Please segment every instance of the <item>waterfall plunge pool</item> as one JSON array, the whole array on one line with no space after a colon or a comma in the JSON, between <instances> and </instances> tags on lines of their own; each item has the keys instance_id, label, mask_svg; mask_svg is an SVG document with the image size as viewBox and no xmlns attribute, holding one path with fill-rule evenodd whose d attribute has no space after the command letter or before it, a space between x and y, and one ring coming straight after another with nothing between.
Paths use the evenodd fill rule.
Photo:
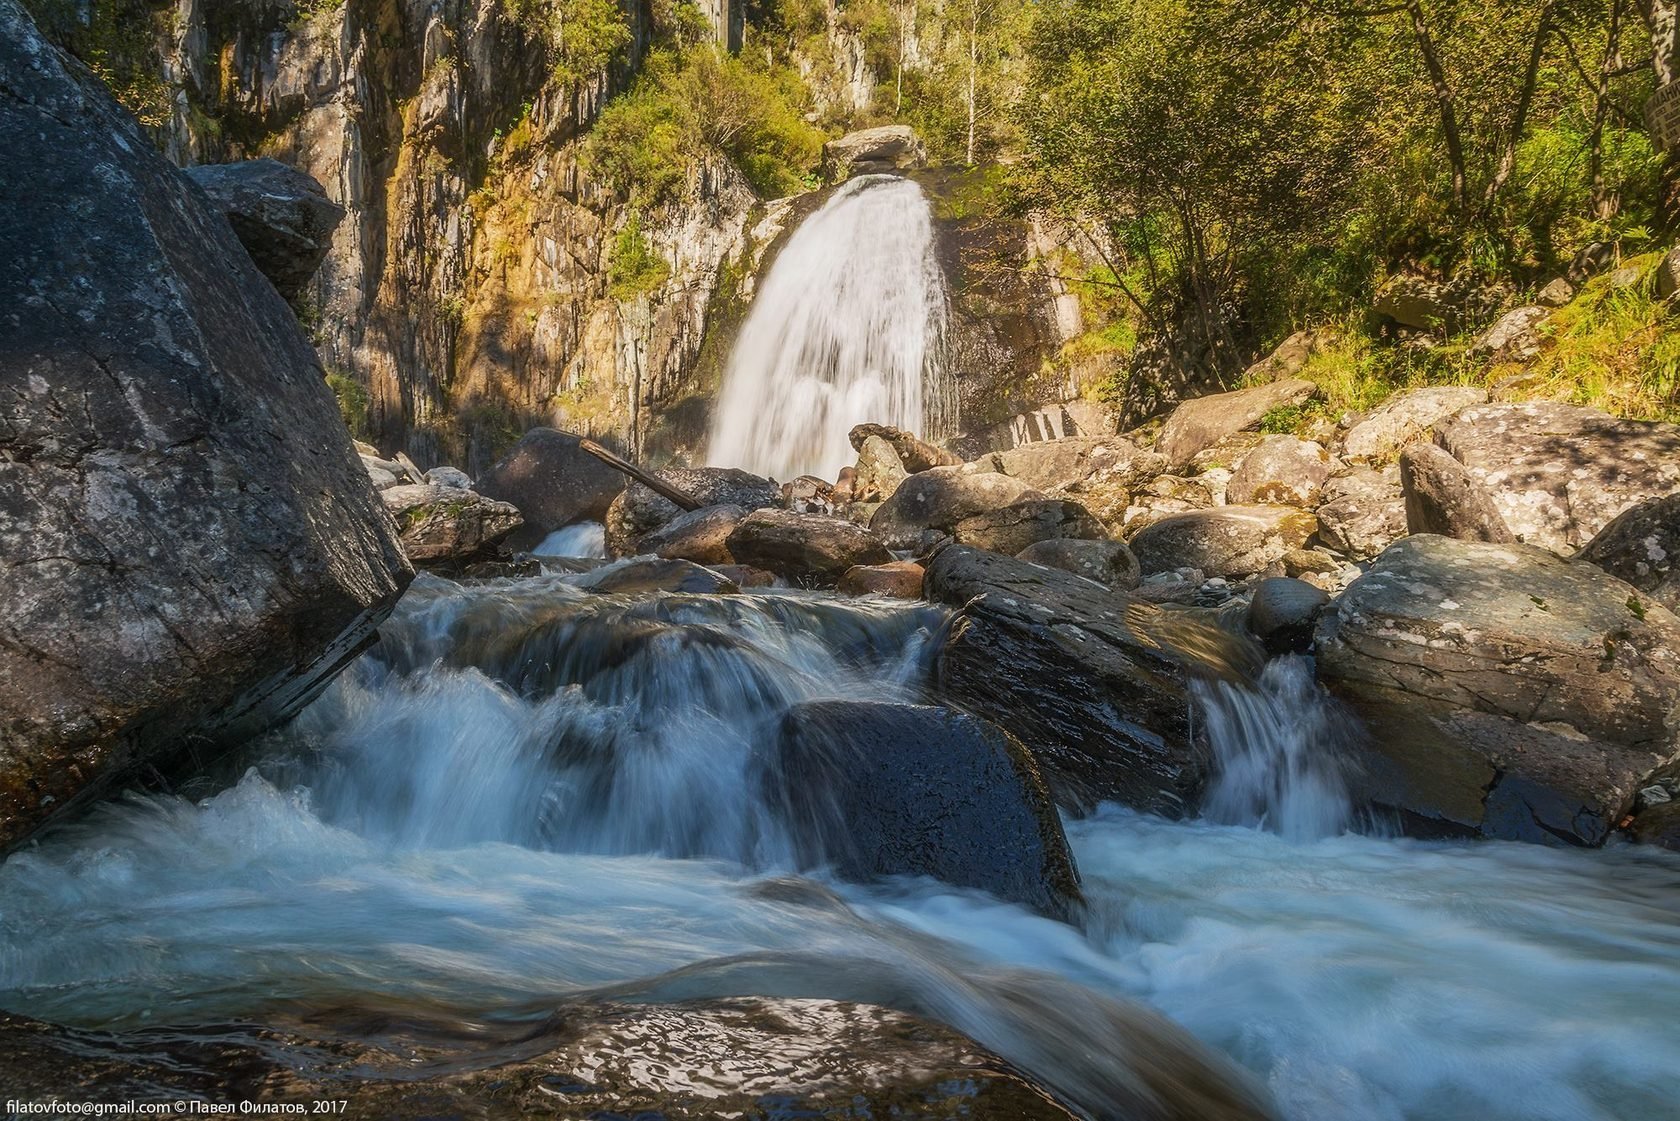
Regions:
<instances>
[{"instance_id":1,"label":"waterfall plunge pool","mask_svg":"<svg viewBox=\"0 0 1680 1121\"><path fill-rule=\"evenodd\" d=\"M195 798L136 794L106 805L0 864L0 1009L87 1028L203 1024L385 1000L464 1020L521 1018L568 997L640 987L646 999L753 994L913 1002L1055 1086L1076 1082L1102 1061L1103 1026L1082 1000L1141 1001L1250 1071L1285 1119L1612 1121L1674 1114L1680 1036L1680 858L1626 847L1588 853L1502 843L1427 843L1312 830L1325 792L1316 785L1307 812L1286 811L1293 790L1263 801L1291 827L1168 821L1110 807L1066 825L1090 907L1082 930L927 879L864 885L790 879L785 853L743 778L755 728L792 702L816 697L917 698L938 611L811 595L767 594L724 598L590 596L559 577L464 586L422 577L385 630L385 638L285 732L265 739ZM1325 712L1286 680L1224 709L1230 757L1253 769L1260 742L1281 739L1280 760L1312 752ZM1057 999L1024 1005L1009 998L1023 979ZM1257 812L1227 789L1225 821Z\"/></svg>"}]
</instances>

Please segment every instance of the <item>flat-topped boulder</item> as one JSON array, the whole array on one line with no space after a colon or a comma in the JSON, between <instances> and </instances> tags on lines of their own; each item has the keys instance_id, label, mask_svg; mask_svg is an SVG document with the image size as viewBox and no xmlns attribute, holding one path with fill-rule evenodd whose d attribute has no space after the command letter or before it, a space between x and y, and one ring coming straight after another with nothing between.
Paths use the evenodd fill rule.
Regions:
<instances>
[{"instance_id":1,"label":"flat-topped boulder","mask_svg":"<svg viewBox=\"0 0 1680 1121\"><path fill-rule=\"evenodd\" d=\"M1350 463L1385 463L1391 460L1406 446L1423 438L1431 428L1467 407L1486 403L1488 395L1484 389L1462 386L1437 386L1404 391L1395 394L1366 414L1348 430L1342 442L1341 451L1343 458Z\"/></svg>"},{"instance_id":2,"label":"flat-topped boulder","mask_svg":"<svg viewBox=\"0 0 1680 1121\"><path fill-rule=\"evenodd\" d=\"M728 537L747 516L749 512L738 505L722 504L681 513L676 518L640 537L635 548L638 553L650 553L666 559L682 559L705 565L730 564L736 561L728 547Z\"/></svg>"},{"instance_id":3,"label":"flat-topped boulder","mask_svg":"<svg viewBox=\"0 0 1680 1121\"><path fill-rule=\"evenodd\" d=\"M1157 607L1061 570L954 544L940 551L928 564L925 597L960 609L963 615L939 655L936 690L964 708L990 719L1021 740L1038 760L1059 803L1080 810L1106 799L1173 816L1193 814L1209 774L1204 725L1194 714L1189 685L1199 676L1242 679L1258 673L1264 657L1257 644L1185 612Z\"/></svg>"},{"instance_id":4,"label":"flat-topped boulder","mask_svg":"<svg viewBox=\"0 0 1680 1121\"><path fill-rule=\"evenodd\" d=\"M936 467L908 476L870 518L870 530L893 548L913 548L923 530L951 531L962 519L993 511L1027 500L1045 497L1022 481L1003 474L965 465Z\"/></svg>"},{"instance_id":5,"label":"flat-topped boulder","mask_svg":"<svg viewBox=\"0 0 1680 1121\"><path fill-rule=\"evenodd\" d=\"M1168 417L1155 444L1155 451L1164 457L1172 467L1185 466L1199 452L1232 434L1258 425L1267 414L1275 409L1301 404L1317 394L1317 387L1312 382L1301 379L1285 379L1256 386L1189 400L1178 405Z\"/></svg>"},{"instance_id":6,"label":"flat-topped boulder","mask_svg":"<svg viewBox=\"0 0 1680 1121\"><path fill-rule=\"evenodd\" d=\"M1000 508L971 515L956 523L951 530L953 538L959 543L1013 556L1034 543L1060 539L1098 540L1106 536L1106 528L1078 503L1063 499L1027 499Z\"/></svg>"},{"instance_id":7,"label":"flat-topped boulder","mask_svg":"<svg viewBox=\"0 0 1680 1121\"><path fill-rule=\"evenodd\" d=\"M1680 751L1680 620L1627 584L1586 564L1572 564L1537 546L1460 541L1420 534L1396 543L1324 614L1315 641L1321 678L1363 716L1372 732L1365 768L1371 800L1403 811L1415 827L1512 839L1595 844L1604 840L1630 806L1640 780Z\"/></svg>"},{"instance_id":8,"label":"flat-topped boulder","mask_svg":"<svg viewBox=\"0 0 1680 1121\"><path fill-rule=\"evenodd\" d=\"M872 174L925 167L927 163L926 149L916 132L908 125L892 124L854 131L823 145L824 166L831 181L845 179L855 175Z\"/></svg>"},{"instance_id":9,"label":"flat-topped boulder","mask_svg":"<svg viewBox=\"0 0 1680 1121\"><path fill-rule=\"evenodd\" d=\"M1666 423L1620 419L1596 410L1553 402L1478 405L1462 410L1436 428L1436 442L1464 465L1470 477L1490 495L1505 524L1518 539L1567 556L1579 549L1623 511L1640 502L1680 490L1680 427Z\"/></svg>"}]
</instances>

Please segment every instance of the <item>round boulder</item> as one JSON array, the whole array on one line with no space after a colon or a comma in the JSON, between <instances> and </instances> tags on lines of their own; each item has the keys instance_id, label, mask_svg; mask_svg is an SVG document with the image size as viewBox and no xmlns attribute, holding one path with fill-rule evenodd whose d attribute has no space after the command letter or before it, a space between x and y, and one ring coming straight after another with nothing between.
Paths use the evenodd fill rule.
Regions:
<instances>
[{"instance_id":1,"label":"round boulder","mask_svg":"<svg viewBox=\"0 0 1680 1121\"><path fill-rule=\"evenodd\" d=\"M1129 590L1137 586L1140 578L1140 567L1136 558L1126 544L1116 541L1063 538L1036 542L1016 554L1017 559L1070 572L1117 590Z\"/></svg>"},{"instance_id":2,"label":"round boulder","mask_svg":"<svg viewBox=\"0 0 1680 1121\"><path fill-rule=\"evenodd\" d=\"M1321 444L1287 435L1267 436L1255 447L1241 458L1226 490L1226 502L1237 505L1262 504L1278 504L1311 509L1318 503L1330 469L1329 455Z\"/></svg>"},{"instance_id":3,"label":"round boulder","mask_svg":"<svg viewBox=\"0 0 1680 1121\"><path fill-rule=\"evenodd\" d=\"M513 504L525 519L526 526L511 543L517 548L528 548L553 531L577 521L602 521L616 497L624 490L625 476L581 449L579 437L552 428L538 427L526 432L511 450L479 478L476 489L484 496Z\"/></svg>"},{"instance_id":4,"label":"round boulder","mask_svg":"<svg viewBox=\"0 0 1680 1121\"><path fill-rule=\"evenodd\" d=\"M1229 506L1170 515L1147 526L1129 541L1144 575L1184 568L1198 569L1210 576L1228 578L1252 575L1281 560L1288 551L1302 547L1318 528L1313 515L1286 506Z\"/></svg>"},{"instance_id":5,"label":"round boulder","mask_svg":"<svg viewBox=\"0 0 1680 1121\"><path fill-rule=\"evenodd\" d=\"M924 569L918 562L905 560L878 565L864 565L854 566L846 571L838 582L837 589L841 593L855 595L882 595L893 598L918 599L922 597Z\"/></svg>"},{"instance_id":6,"label":"round boulder","mask_svg":"<svg viewBox=\"0 0 1680 1121\"><path fill-rule=\"evenodd\" d=\"M932 467L909 476L876 511L870 522L870 530L892 547L911 548L925 529L950 531L963 519L1031 499L1044 498L1042 494L1021 481L1000 473L974 470L965 466Z\"/></svg>"},{"instance_id":7,"label":"round boulder","mask_svg":"<svg viewBox=\"0 0 1680 1121\"><path fill-rule=\"evenodd\" d=\"M1261 580L1254 586L1246 617L1247 628L1274 654L1305 653L1311 646L1313 630L1319 615L1330 602L1329 594L1317 587L1299 579L1281 577Z\"/></svg>"}]
</instances>

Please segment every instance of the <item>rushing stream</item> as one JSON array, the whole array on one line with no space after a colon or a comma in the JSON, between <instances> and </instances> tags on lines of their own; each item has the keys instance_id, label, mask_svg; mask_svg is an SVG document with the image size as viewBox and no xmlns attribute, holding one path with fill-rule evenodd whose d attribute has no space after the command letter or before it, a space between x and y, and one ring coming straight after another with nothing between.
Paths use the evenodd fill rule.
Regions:
<instances>
[{"instance_id":1,"label":"rushing stream","mask_svg":"<svg viewBox=\"0 0 1680 1121\"><path fill-rule=\"evenodd\" d=\"M571 576L463 586L422 576L370 652L296 722L188 796L128 796L47 837L0 865L0 1007L73 1025L120 1027L267 1018L302 1009L395 1002L439 1018L516 1020L570 994L630 993L643 1000L739 994L819 996L892 1004L949 1022L1079 1101L1125 1079L1127 1003L1150 1005L1253 1073L1284 1117L1299 1121L1624 1119L1673 1116L1680 1049L1680 860L1658 852L1416 842L1338 833L1348 815L1333 763L1336 721L1299 667L1279 663L1257 689L1204 698L1224 767L1215 822L1170 822L1109 807L1067 826L1090 908L1080 929L926 879L858 886L793 875L785 842L755 795L753 743L789 703L818 696L917 700L944 614L933 608L780 592L713 597L591 595Z\"/></svg>"},{"instance_id":2,"label":"rushing stream","mask_svg":"<svg viewBox=\"0 0 1680 1121\"><path fill-rule=\"evenodd\" d=\"M830 480L856 459L847 434L859 422L880 422L927 435L943 435L952 391L941 361L947 311L943 274L935 254L933 226L928 202L915 182L890 176L862 176L847 183L792 233L766 275L733 350L718 403L706 461L786 480L810 471Z\"/></svg>"}]
</instances>

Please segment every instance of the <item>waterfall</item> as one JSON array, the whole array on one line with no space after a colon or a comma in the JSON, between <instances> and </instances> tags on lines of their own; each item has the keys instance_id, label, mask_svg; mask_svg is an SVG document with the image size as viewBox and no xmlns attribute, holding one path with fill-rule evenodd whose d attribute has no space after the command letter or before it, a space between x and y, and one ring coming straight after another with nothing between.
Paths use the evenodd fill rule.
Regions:
<instances>
[{"instance_id":1,"label":"waterfall","mask_svg":"<svg viewBox=\"0 0 1680 1121\"><path fill-rule=\"evenodd\" d=\"M950 419L952 395L941 363L947 311L943 277L935 252L929 205L915 182L888 176L863 176L845 185L793 233L765 278L731 355L714 419L706 461L785 480L809 472L831 479L856 457L847 436L856 423L880 422L932 437L941 434Z\"/></svg>"},{"instance_id":2,"label":"waterfall","mask_svg":"<svg viewBox=\"0 0 1680 1121\"><path fill-rule=\"evenodd\" d=\"M1339 834L1351 824L1352 808L1344 766L1344 730L1349 724L1315 682L1308 661L1294 656L1269 663L1255 688L1226 682L1197 685L1214 757L1215 774L1203 801L1203 817L1222 824L1261 826L1291 839L1304 840Z\"/></svg>"}]
</instances>

